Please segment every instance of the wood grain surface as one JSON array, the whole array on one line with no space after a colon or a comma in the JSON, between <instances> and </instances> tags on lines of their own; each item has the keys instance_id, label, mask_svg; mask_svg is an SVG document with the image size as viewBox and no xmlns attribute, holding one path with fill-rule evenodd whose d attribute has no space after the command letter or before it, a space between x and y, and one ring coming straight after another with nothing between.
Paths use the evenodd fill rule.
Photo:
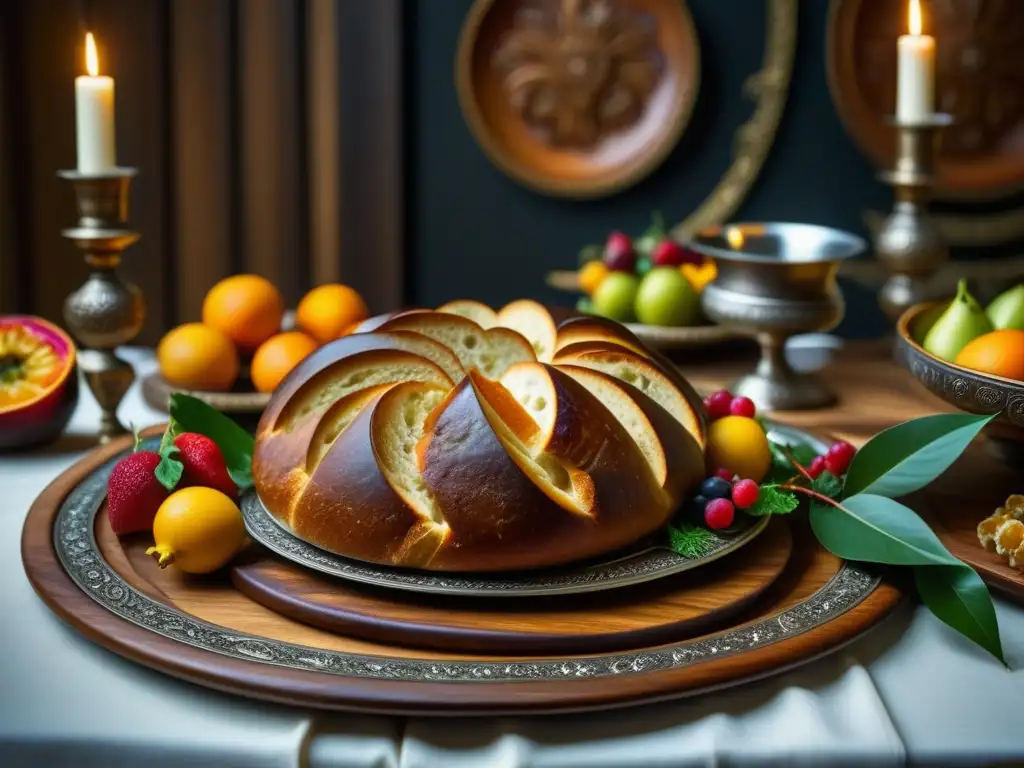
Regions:
<instances>
[{"instance_id":1,"label":"wood grain surface","mask_svg":"<svg viewBox=\"0 0 1024 768\"><path fill-rule=\"evenodd\" d=\"M507 600L480 597L468 598L407 594L352 583L311 572L275 556L257 556L230 568L233 583L241 593L278 613L310 625L351 636L398 645L484 653L533 653L547 655L600 652L648 646L684 639L720 626L755 601L782 574L792 550L792 538L785 520L775 520L754 542L723 559L696 570L643 585L601 593Z\"/></svg>"},{"instance_id":2,"label":"wood grain surface","mask_svg":"<svg viewBox=\"0 0 1024 768\"><path fill-rule=\"evenodd\" d=\"M906 501L927 520L948 550L958 558L972 566L987 583L1013 599L1024 602L1024 573L1008 566L1007 559L985 549L980 545L977 535L977 525L1004 504L1009 495L1024 493L1024 476L998 461L983 445L972 445L946 473L929 486Z\"/></svg>"},{"instance_id":3,"label":"wood grain surface","mask_svg":"<svg viewBox=\"0 0 1024 768\"><path fill-rule=\"evenodd\" d=\"M148 666L202 685L247 696L308 706L378 712L434 715L560 712L612 707L683 696L761 676L802 663L851 640L884 617L900 598L900 590L886 581L854 607L829 622L753 650L648 672L576 679L458 683L429 680L374 679L304 671L227 656L186 645L115 616L82 592L61 567L52 544L54 518L67 494L108 458L130 446L127 438L92 453L54 481L32 506L23 532L22 553L29 580L45 602L68 623L109 650ZM145 536L118 542L101 511L95 532L105 557L122 576L147 595L211 623L261 637L317 648L403 659L518 661L544 657L497 651L485 656L477 652L404 647L327 631L296 622L253 601L234 588L227 572L210 577L185 577L172 568L161 570L144 554ZM846 395L835 410L778 417L821 433L835 433L857 442L896 421L933 410L927 396L907 375L887 361L881 348L852 345L826 377ZM812 596L837 572L840 562L817 545L805 524L794 519L793 553L781 575L729 623L738 626L771 616ZM691 366L687 372L702 388L720 386L751 364L746 361L729 368ZM258 558L264 555L254 550L243 557ZM600 653L577 658L601 658Z\"/></svg>"}]
</instances>

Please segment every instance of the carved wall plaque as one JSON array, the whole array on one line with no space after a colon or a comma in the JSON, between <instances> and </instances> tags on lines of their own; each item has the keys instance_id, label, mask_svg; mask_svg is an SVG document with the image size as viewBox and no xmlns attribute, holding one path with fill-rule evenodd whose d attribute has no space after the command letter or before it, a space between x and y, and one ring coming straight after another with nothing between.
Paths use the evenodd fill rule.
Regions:
<instances>
[{"instance_id":1,"label":"carved wall plaque","mask_svg":"<svg viewBox=\"0 0 1024 768\"><path fill-rule=\"evenodd\" d=\"M540 130L552 145L589 148L599 139L637 122L664 71L664 58L659 46L656 19L613 0L559 0L521 8L516 14L513 28L507 33L494 58L503 75L503 86L509 102L528 124Z\"/></svg>"}]
</instances>

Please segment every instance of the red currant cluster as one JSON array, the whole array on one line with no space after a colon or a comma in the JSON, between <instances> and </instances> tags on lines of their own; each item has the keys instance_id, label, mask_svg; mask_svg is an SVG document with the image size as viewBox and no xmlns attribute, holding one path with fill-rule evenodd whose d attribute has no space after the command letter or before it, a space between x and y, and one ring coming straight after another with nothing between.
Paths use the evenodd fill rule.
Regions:
<instances>
[{"instance_id":1,"label":"red currant cluster","mask_svg":"<svg viewBox=\"0 0 1024 768\"><path fill-rule=\"evenodd\" d=\"M756 503L759 493L759 486L755 481L734 476L726 469L722 468L701 483L696 496L691 501L691 511L694 517L704 522L709 528L717 530L727 528L733 523L736 509L745 509Z\"/></svg>"},{"instance_id":2,"label":"red currant cluster","mask_svg":"<svg viewBox=\"0 0 1024 768\"><path fill-rule=\"evenodd\" d=\"M846 472L856 453L856 448L851 444L845 441L840 441L831 445L826 454L815 457L807 469L808 474L813 478L819 477L824 470L838 477L842 477Z\"/></svg>"},{"instance_id":3,"label":"red currant cluster","mask_svg":"<svg viewBox=\"0 0 1024 768\"><path fill-rule=\"evenodd\" d=\"M721 390L713 393L704 398L703 403L709 419L714 420L730 415L752 418L756 415L755 405L751 399L743 396L733 396L728 390Z\"/></svg>"}]
</instances>

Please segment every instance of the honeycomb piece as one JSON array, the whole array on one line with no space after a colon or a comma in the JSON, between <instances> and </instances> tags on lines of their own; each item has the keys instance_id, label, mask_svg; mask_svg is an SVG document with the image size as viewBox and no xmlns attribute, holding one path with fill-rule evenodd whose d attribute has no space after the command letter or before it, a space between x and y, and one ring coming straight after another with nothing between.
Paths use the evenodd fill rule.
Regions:
<instances>
[{"instance_id":1,"label":"honeycomb piece","mask_svg":"<svg viewBox=\"0 0 1024 768\"><path fill-rule=\"evenodd\" d=\"M1002 508L1003 513L1017 520L1024 521L1024 495L1010 495Z\"/></svg>"},{"instance_id":2,"label":"honeycomb piece","mask_svg":"<svg viewBox=\"0 0 1024 768\"><path fill-rule=\"evenodd\" d=\"M1024 543L1024 523L1018 520L1013 519L1009 519L1000 526L995 537L996 553L1001 556L1008 557L1019 549Z\"/></svg>"},{"instance_id":3,"label":"honeycomb piece","mask_svg":"<svg viewBox=\"0 0 1024 768\"><path fill-rule=\"evenodd\" d=\"M977 532L979 541L984 548L989 551L996 552L995 538L999 529L1002 524L1011 519L1008 515L1002 514L998 512L985 519L978 525Z\"/></svg>"},{"instance_id":4,"label":"honeycomb piece","mask_svg":"<svg viewBox=\"0 0 1024 768\"><path fill-rule=\"evenodd\" d=\"M1010 567L1020 570L1024 570L1024 545L1022 545L1009 555L1008 562Z\"/></svg>"}]
</instances>

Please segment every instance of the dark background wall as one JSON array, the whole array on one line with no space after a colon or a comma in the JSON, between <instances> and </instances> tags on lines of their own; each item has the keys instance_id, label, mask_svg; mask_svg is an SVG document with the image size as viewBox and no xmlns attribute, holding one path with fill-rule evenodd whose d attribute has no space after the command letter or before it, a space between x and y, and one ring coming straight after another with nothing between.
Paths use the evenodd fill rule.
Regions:
<instances>
[{"instance_id":1,"label":"dark background wall","mask_svg":"<svg viewBox=\"0 0 1024 768\"><path fill-rule=\"evenodd\" d=\"M682 221L705 197L729 165L733 132L752 112L752 103L741 94L742 82L760 68L764 45L766 3L762 0L691 0L689 4L702 45L702 81L693 119L681 142L659 170L632 189L598 201L573 202L552 198L524 189L497 170L474 141L460 112L453 80L454 58L461 26L472 0L411 0L405 20L409 69L406 81L409 129L407 196L408 202L409 289L414 303L429 305L466 295L496 304L527 295L558 304L572 304L573 297L545 288L543 278L548 269L572 269L580 246L602 240L612 228L638 234L648 225L652 211L661 210L670 223ZM799 42L789 98L773 150L737 218L800 221L831 225L866 234L861 215L867 209L885 210L891 200L890 190L875 179L873 170L846 135L833 107L826 82L825 53L827 1L799 2ZM849 313L839 331L848 336L875 336L887 327L870 291L844 283Z\"/></svg>"}]
</instances>

